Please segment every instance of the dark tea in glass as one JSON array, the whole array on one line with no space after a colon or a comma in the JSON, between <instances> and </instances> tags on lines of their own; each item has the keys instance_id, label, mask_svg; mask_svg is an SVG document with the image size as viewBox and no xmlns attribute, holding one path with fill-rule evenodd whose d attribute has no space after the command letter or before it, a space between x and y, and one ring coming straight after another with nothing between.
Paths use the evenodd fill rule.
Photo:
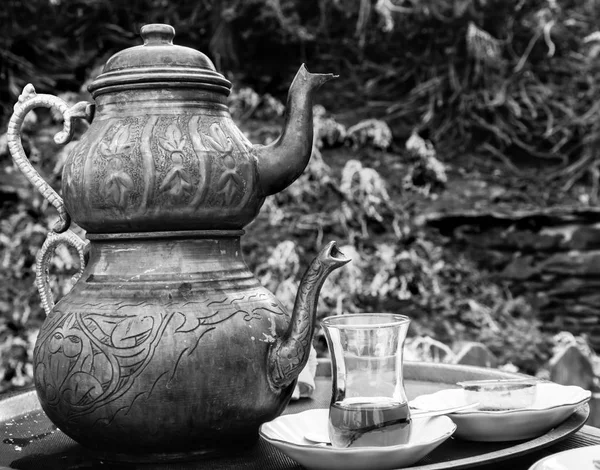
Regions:
<instances>
[{"instance_id":1,"label":"dark tea in glass","mask_svg":"<svg viewBox=\"0 0 600 470\"><path fill-rule=\"evenodd\" d=\"M402 367L403 363L403 347L410 320L406 316L391 314L350 314L326 318L322 321L331 355L333 370L333 386L332 399L329 411L329 437L333 446L341 448L375 446L390 446L408 443L411 433L411 418L403 383Z\"/></svg>"},{"instance_id":2,"label":"dark tea in glass","mask_svg":"<svg viewBox=\"0 0 600 470\"><path fill-rule=\"evenodd\" d=\"M411 420L408 405L404 403L399 403L387 398L378 400L366 399L340 401L332 404L330 408L329 427L329 435L333 446L342 447L388 446L408 443L411 430Z\"/></svg>"}]
</instances>

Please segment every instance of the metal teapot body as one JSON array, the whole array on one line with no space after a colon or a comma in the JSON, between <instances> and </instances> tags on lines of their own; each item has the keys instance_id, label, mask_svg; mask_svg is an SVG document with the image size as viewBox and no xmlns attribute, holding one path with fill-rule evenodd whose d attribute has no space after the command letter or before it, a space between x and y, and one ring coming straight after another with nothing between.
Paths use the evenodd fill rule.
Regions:
<instances>
[{"instance_id":1,"label":"metal teapot body","mask_svg":"<svg viewBox=\"0 0 600 470\"><path fill-rule=\"evenodd\" d=\"M90 259L78 283L52 310L42 327L34 351L35 383L42 406L49 418L65 433L86 447L103 453L106 458L153 460L185 454L206 453L223 447L223 443L253 440L260 424L277 416L285 406L293 390L293 382L282 388L271 387L266 370L268 351L286 331L290 316L272 294L258 283L244 263L241 255L239 233L223 233L220 238L210 238L200 232L194 235L149 233L147 238L128 239L106 235L91 236Z\"/></svg>"},{"instance_id":2,"label":"metal teapot body","mask_svg":"<svg viewBox=\"0 0 600 470\"><path fill-rule=\"evenodd\" d=\"M265 198L258 185L257 164L252 152L253 146L233 122L226 106L226 95L185 88L169 88L164 90L146 89L107 92L96 97L95 117L89 129L72 151L63 171L63 194L66 210L77 223L91 233L110 233L167 230L240 229L255 218Z\"/></svg>"}]
</instances>

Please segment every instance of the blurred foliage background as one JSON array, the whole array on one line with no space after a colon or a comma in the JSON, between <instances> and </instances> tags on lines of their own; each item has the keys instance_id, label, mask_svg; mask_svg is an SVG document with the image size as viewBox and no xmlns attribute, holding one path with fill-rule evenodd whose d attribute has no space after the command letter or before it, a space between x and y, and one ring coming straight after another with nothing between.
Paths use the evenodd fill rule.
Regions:
<instances>
[{"instance_id":1,"label":"blurred foliage background","mask_svg":"<svg viewBox=\"0 0 600 470\"><path fill-rule=\"evenodd\" d=\"M2 199L0 229L0 391L31 384L31 350L43 317L34 285L34 259L57 215L14 169L7 148L5 130L12 107L23 87L31 82L39 93L53 93L72 103L89 98L86 87L114 52L140 43L138 32L142 24L162 22L175 26L177 43L205 51L235 86L229 101L233 116L254 143L266 143L276 138L281 124L287 88L302 61L310 70L340 74L340 78L322 88L315 111L314 157L302 177L287 190L269 199L243 239L246 259L261 281L291 307L302 271L322 243L335 237L354 263L334 274L323 290L319 315L361 311L395 311L413 317L412 335L449 344L467 340L483 341L508 366L529 373L542 373L554 346L552 335L544 333L532 307L523 297L514 297L502 282L482 271L462 254L444 249L444 237L418 223L424 209L452 187L453 175L483 174L518 191L508 205L543 207L561 202L588 205L598 201L600 166L596 151L599 136L600 0L209 0L181 1L159 0L4 0L0 13L0 189ZM58 148L52 141L61 117L38 110L30 114L24 131L25 149L42 175L58 189L63 164L70 147ZM58 297L70 289L71 276L77 271L77 255L60 248L54 259L54 287Z\"/></svg>"}]
</instances>

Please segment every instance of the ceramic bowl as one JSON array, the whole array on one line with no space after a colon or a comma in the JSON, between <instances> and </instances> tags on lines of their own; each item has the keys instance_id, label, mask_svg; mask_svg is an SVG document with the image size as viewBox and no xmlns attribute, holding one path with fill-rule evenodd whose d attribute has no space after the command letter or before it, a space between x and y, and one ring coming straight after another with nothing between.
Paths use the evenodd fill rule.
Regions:
<instances>
[{"instance_id":1,"label":"ceramic bowl","mask_svg":"<svg viewBox=\"0 0 600 470\"><path fill-rule=\"evenodd\" d=\"M525 408L509 410L495 410L491 411L475 409L452 413L450 417L457 425L456 437L473 441L489 442L510 441L530 439L542 435L569 417L577 408L590 400L591 392L576 386L564 386L550 382L539 382L533 403ZM463 389L446 389L427 395L422 395L410 402L411 407L423 410L428 410L470 403Z\"/></svg>"},{"instance_id":2,"label":"ceramic bowl","mask_svg":"<svg viewBox=\"0 0 600 470\"><path fill-rule=\"evenodd\" d=\"M503 379L499 380L480 380L459 382L456 384L463 388L467 402L478 403L478 409L486 411L511 410L530 407L534 403L539 380L533 379Z\"/></svg>"},{"instance_id":3,"label":"ceramic bowl","mask_svg":"<svg viewBox=\"0 0 600 470\"><path fill-rule=\"evenodd\" d=\"M350 470L362 470L367 468L373 470L384 470L409 466L419 461L452 435L457 426L447 416L413 419L411 435L408 443L400 445L383 447L336 448L329 445L315 444L305 439L305 434L314 432L327 434L328 409L313 409L301 413L281 416L261 426L259 432L260 437L300 464L309 469Z\"/></svg>"},{"instance_id":4,"label":"ceramic bowl","mask_svg":"<svg viewBox=\"0 0 600 470\"><path fill-rule=\"evenodd\" d=\"M546 457L538 461L531 466L529 470L597 470L600 466L600 445L583 447L560 452ZM596 465L594 462L598 462Z\"/></svg>"}]
</instances>

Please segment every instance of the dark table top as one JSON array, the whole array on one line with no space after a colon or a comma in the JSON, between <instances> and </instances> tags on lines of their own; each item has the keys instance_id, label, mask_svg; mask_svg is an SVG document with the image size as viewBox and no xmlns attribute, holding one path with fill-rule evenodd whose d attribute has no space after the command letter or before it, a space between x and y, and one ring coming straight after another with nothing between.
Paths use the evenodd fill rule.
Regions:
<instances>
[{"instance_id":1,"label":"dark table top","mask_svg":"<svg viewBox=\"0 0 600 470\"><path fill-rule=\"evenodd\" d=\"M96 460L88 456L81 447L61 432L53 429L52 425L39 408L8 422L2 418L6 413L6 406L16 407L18 397L16 395L11 403L0 399L0 437L3 441L0 445L0 468L24 469L107 469L128 470L132 469L181 470L203 469L216 470L235 469L286 470L301 469L301 466L261 439L251 448L242 452L215 458L192 462L161 464L121 464ZM483 470L495 470L499 469L526 470L536 461L548 455L570 449L592 445L600 444L600 429L584 425L580 430L558 442L549 442L550 446L515 457L511 456L499 461L468 467ZM451 462L444 463L445 456L450 455L449 450L460 452L460 447L470 446L469 451L473 453L473 446L477 446L477 451L484 454L498 450L498 444L472 443L451 439L442 445L412 469L441 469L449 467L456 468ZM284 413L298 413L311 408L327 408L331 391L329 379L318 377L316 391L312 398L291 402ZM6 438L10 435L17 436L25 433L29 438L22 441ZM35 395L31 390L28 394L29 405L22 403L26 408L35 402Z\"/></svg>"}]
</instances>

